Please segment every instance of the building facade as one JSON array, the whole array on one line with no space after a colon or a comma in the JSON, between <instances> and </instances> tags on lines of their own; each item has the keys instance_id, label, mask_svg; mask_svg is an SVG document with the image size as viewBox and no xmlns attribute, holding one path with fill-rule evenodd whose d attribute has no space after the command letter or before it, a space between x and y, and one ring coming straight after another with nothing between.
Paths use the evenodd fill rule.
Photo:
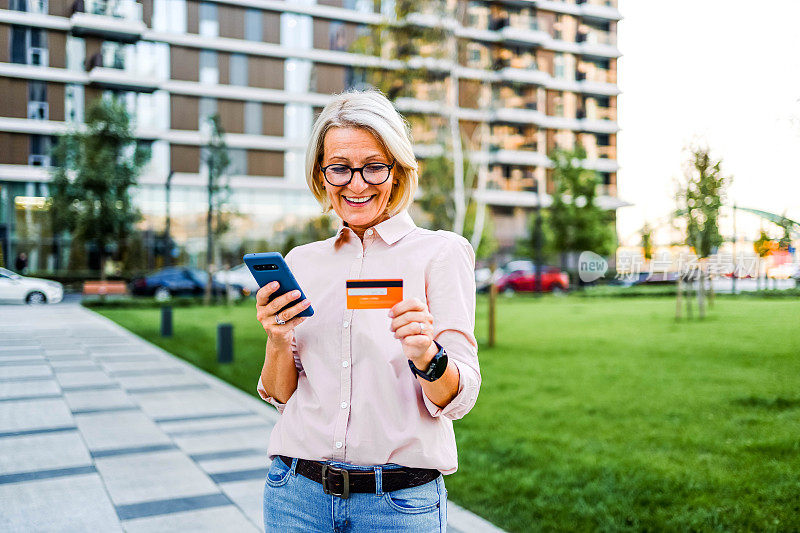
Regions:
<instances>
[{"instance_id":1,"label":"building facade","mask_svg":"<svg viewBox=\"0 0 800 533\"><path fill-rule=\"evenodd\" d=\"M367 66L391 67L390 61L351 52L351 43L394 12L393 1L353 0L141 0L0 0L0 219L0 239L6 266L21 252L28 254L30 271L48 271L65 265L64 251L54 246L48 220L49 150L57 135L81 124L85 110L93 100L112 93L124 99L135 121L137 136L151 147L152 157L139 180L134 199L144 215L141 228L159 233L165 224L167 178L172 171L170 203L172 234L192 259L204 249L205 177L199 151L208 138L205 116L219 112L231 155L231 204L237 213L228 240L268 240L273 232L320 211L304 182L304 153L313 119L333 94L360 84ZM508 244L524 230L526 212L552 191L547 151L580 142L588 149L586 165L602 174L600 205L611 210L621 205L616 193L617 22L621 18L613 0L532 0L500 1L468 0L454 29L458 40L458 64L449 69L458 81L458 120L472 160L486 168L486 189L479 198L489 206L500 243ZM396 101L411 125L419 157L437 152L436 123L448 118L447 101L452 79L437 81L410 80L413 95Z\"/></svg>"}]
</instances>

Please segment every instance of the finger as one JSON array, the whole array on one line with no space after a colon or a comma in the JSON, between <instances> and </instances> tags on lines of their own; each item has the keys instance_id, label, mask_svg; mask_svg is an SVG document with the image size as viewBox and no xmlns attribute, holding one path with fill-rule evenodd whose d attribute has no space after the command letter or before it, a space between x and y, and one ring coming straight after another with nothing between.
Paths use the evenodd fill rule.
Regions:
<instances>
[{"instance_id":1,"label":"finger","mask_svg":"<svg viewBox=\"0 0 800 533\"><path fill-rule=\"evenodd\" d=\"M393 335L397 338L403 338L411 336L422 336L429 338L427 334L431 333L432 329L430 325L423 322L412 322L397 329ZM418 324L422 324L422 328L421 331Z\"/></svg>"},{"instance_id":2,"label":"finger","mask_svg":"<svg viewBox=\"0 0 800 533\"><path fill-rule=\"evenodd\" d=\"M307 298L285 310L280 312L277 314L278 318L287 322L308 307L310 303Z\"/></svg>"},{"instance_id":3,"label":"finger","mask_svg":"<svg viewBox=\"0 0 800 533\"><path fill-rule=\"evenodd\" d=\"M269 296L276 291L279 287L279 282L275 281L265 285L258 290L256 294L256 302L258 306L263 306L267 304L269 299Z\"/></svg>"},{"instance_id":4,"label":"finger","mask_svg":"<svg viewBox=\"0 0 800 533\"><path fill-rule=\"evenodd\" d=\"M390 310L390 316L396 317L405 312L410 311L427 311L427 306L418 298L414 297L400 301Z\"/></svg>"},{"instance_id":5,"label":"finger","mask_svg":"<svg viewBox=\"0 0 800 533\"><path fill-rule=\"evenodd\" d=\"M270 302L266 306L267 311L271 313L271 314L275 314L288 304L300 297L300 290L295 290L282 295L275 298Z\"/></svg>"},{"instance_id":6,"label":"finger","mask_svg":"<svg viewBox=\"0 0 800 533\"><path fill-rule=\"evenodd\" d=\"M391 331L394 331L406 324L413 322L425 322L432 323L432 317L429 313L421 311L409 311L393 319L390 327Z\"/></svg>"}]
</instances>

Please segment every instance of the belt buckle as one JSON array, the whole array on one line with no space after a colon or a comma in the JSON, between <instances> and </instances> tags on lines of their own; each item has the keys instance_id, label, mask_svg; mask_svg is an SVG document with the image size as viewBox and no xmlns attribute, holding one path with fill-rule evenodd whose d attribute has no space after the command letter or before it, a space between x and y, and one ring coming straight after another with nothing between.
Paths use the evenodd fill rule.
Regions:
<instances>
[{"instance_id":1,"label":"belt buckle","mask_svg":"<svg viewBox=\"0 0 800 533\"><path fill-rule=\"evenodd\" d=\"M346 469L333 467L325 463L322 467L322 484L324 493L340 497L344 499L349 498L350 493L349 486L349 473ZM332 492L328 485L329 478L328 473L338 474L342 476L343 480L343 493L338 493Z\"/></svg>"}]
</instances>

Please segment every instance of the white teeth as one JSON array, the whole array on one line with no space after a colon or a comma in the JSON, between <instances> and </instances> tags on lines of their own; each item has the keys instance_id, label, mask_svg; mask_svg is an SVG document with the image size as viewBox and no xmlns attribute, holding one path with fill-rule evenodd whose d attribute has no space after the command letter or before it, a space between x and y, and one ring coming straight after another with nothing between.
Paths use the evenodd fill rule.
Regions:
<instances>
[{"instance_id":1,"label":"white teeth","mask_svg":"<svg viewBox=\"0 0 800 533\"><path fill-rule=\"evenodd\" d=\"M350 202L355 203L364 203L369 200L371 199L371 195L370 197L366 197L358 199L346 197L343 197Z\"/></svg>"}]
</instances>

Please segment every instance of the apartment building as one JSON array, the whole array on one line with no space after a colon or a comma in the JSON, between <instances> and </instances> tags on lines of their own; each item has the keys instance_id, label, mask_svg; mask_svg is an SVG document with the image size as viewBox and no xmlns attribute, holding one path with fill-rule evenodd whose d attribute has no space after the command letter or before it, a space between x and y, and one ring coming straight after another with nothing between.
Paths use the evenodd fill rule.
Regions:
<instances>
[{"instance_id":1,"label":"apartment building","mask_svg":"<svg viewBox=\"0 0 800 533\"><path fill-rule=\"evenodd\" d=\"M32 271L64 267L66 250L54 248L48 214L49 149L56 135L82 123L85 108L95 99L112 93L123 98L135 120L138 137L151 146L152 157L133 196L145 217L142 228L162 232L166 210L165 184L171 172L172 233L193 259L204 249L205 176L199 149L209 139L204 117L219 112L231 152L231 204L238 213L229 240L269 238L273 231L320 211L304 184L304 151L313 120L332 94L363 83L365 67L392 68L390 61L350 52L352 42L393 12L393 1L353 0L103 0L0 0L0 215L0 239L6 266L21 252L27 253ZM442 148L437 128L448 120L451 76L458 78L458 118L471 160L487 169L485 190L480 197L490 208L500 242L509 246L524 230L526 213L540 201L546 206L552 189L547 152L555 146L569 147L580 141L587 149L586 165L602 175L600 205L611 210L623 205L616 197L617 64L616 25L621 16L612 0L517 0L497 1L469 0L457 25L458 65L445 70L441 80L409 82L411 95L396 102L411 124L420 160Z\"/></svg>"}]
</instances>

